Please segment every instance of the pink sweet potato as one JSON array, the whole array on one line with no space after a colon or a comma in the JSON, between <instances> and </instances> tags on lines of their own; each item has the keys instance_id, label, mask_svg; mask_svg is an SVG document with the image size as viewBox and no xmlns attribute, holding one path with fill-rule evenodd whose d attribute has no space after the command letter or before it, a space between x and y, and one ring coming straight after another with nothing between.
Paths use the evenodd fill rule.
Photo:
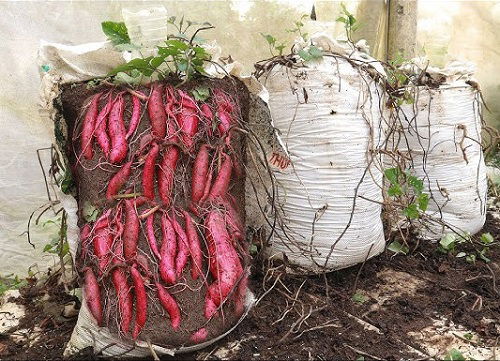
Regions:
<instances>
[{"instance_id":1,"label":"pink sweet potato","mask_svg":"<svg viewBox=\"0 0 500 361\"><path fill-rule=\"evenodd\" d=\"M93 232L94 236L93 239L93 243L94 253L98 260L99 269L101 273L105 271L110 261L110 251L112 244L113 240L113 236L110 228L110 224L109 217L111 213L111 209L109 209L96 221Z\"/></svg>"},{"instance_id":2,"label":"pink sweet potato","mask_svg":"<svg viewBox=\"0 0 500 361\"><path fill-rule=\"evenodd\" d=\"M208 336L208 332L206 328L201 328L191 335L190 340L195 343L200 343L206 340L207 336Z\"/></svg>"},{"instance_id":3,"label":"pink sweet potato","mask_svg":"<svg viewBox=\"0 0 500 361\"><path fill-rule=\"evenodd\" d=\"M158 249L157 240L155 234L154 225L154 221L155 213L152 213L147 217L146 222L146 234L148 241L150 247L153 254L160 260L161 260L161 255Z\"/></svg>"},{"instance_id":4,"label":"pink sweet potato","mask_svg":"<svg viewBox=\"0 0 500 361\"><path fill-rule=\"evenodd\" d=\"M157 159L159 152L159 148L158 144L154 143L151 148L147 155L143 169L142 178L142 183L143 193L146 198L153 200L154 198L154 179L156 159Z\"/></svg>"},{"instance_id":5,"label":"pink sweet potato","mask_svg":"<svg viewBox=\"0 0 500 361\"><path fill-rule=\"evenodd\" d=\"M101 295L99 285L96 277L94 273L91 268L87 267L83 269L84 275L84 283L85 297L88 307L96 322L98 326L101 326L103 317L102 310Z\"/></svg>"},{"instance_id":6,"label":"pink sweet potato","mask_svg":"<svg viewBox=\"0 0 500 361\"><path fill-rule=\"evenodd\" d=\"M198 112L199 112L196 102L185 92L181 90L177 90L180 96L180 111L177 116L177 121L181 129L182 133L182 140L186 147L186 148L191 149L194 144L193 137L197 133L199 120Z\"/></svg>"},{"instance_id":7,"label":"pink sweet potato","mask_svg":"<svg viewBox=\"0 0 500 361\"><path fill-rule=\"evenodd\" d=\"M139 334L144 326L146 322L147 318L147 296L146 291L143 280L141 275L134 265L130 270L131 275L134 287L135 297L135 307L136 313L134 329L132 335L133 339L136 339Z\"/></svg>"},{"instance_id":8,"label":"pink sweet potato","mask_svg":"<svg viewBox=\"0 0 500 361\"><path fill-rule=\"evenodd\" d=\"M163 104L162 95L162 85L158 83L153 83L152 88L148 102L147 107L150 120L151 124L151 129L153 137L160 139L165 138L166 132L167 118Z\"/></svg>"},{"instance_id":9,"label":"pink sweet potato","mask_svg":"<svg viewBox=\"0 0 500 361\"><path fill-rule=\"evenodd\" d=\"M158 191L161 198L163 202L165 207L169 207L172 202L171 198L176 166L179 156L179 149L175 146L170 146L165 149L160 166L158 173Z\"/></svg>"},{"instance_id":10,"label":"pink sweet potato","mask_svg":"<svg viewBox=\"0 0 500 361\"><path fill-rule=\"evenodd\" d=\"M185 223L186 234L188 239L190 251L191 259L191 276L193 280L196 280L202 272L202 268L203 258L200 241L197 231L194 225L191 217L189 213L183 210L183 212Z\"/></svg>"},{"instance_id":11,"label":"pink sweet potato","mask_svg":"<svg viewBox=\"0 0 500 361\"><path fill-rule=\"evenodd\" d=\"M122 95L118 95L114 102L109 115L108 123L109 133L111 144L111 148L109 160L113 163L118 163L122 162L125 158L127 154L128 148L128 144L125 138L126 130L123 118L124 101Z\"/></svg>"},{"instance_id":12,"label":"pink sweet potato","mask_svg":"<svg viewBox=\"0 0 500 361\"><path fill-rule=\"evenodd\" d=\"M127 181L130 176L131 172L132 161L131 161L124 164L118 172L113 176L108 184L106 195L106 199L112 200L115 195L119 192L122 187Z\"/></svg>"},{"instance_id":13,"label":"pink sweet potato","mask_svg":"<svg viewBox=\"0 0 500 361\"><path fill-rule=\"evenodd\" d=\"M176 233L172 224L168 218L166 213L162 214L161 222L162 234L163 238L162 243L160 250L161 258L159 268L160 276L165 283L169 284L174 284L176 280L175 263L175 258L177 251Z\"/></svg>"},{"instance_id":14,"label":"pink sweet potato","mask_svg":"<svg viewBox=\"0 0 500 361\"><path fill-rule=\"evenodd\" d=\"M109 157L110 149L111 148L110 141L107 131L108 125L108 117L114 102L111 93L109 93L106 105L102 109L99 113L96 121L95 130L95 134L98 144L99 144L104 155L107 159Z\"/></svg>"},{"instance_id":15,"label":"pink sweet potato","mask_svg":"<svg viewBox=\"0 0 500 361\"><path fill-rule=\"evenodd\" d=\"M83 156L87 159L91 159L93 156L93 141L96 122L97 121L99 101L102 93L96 93L92 98L84 118L82 128L80 139L81 149Z\"/></svg>"},{"instance_id":16,"label":"pink sweet potato","mask_svg":"<svg viewBox=\"0 0 500 361\"><path fill-rule=\"evenodd\" d=\"M178 143L178 137L177 133L178 131L176 115L175 108L177 101L175 97L175 89L171 86L167 86L165 93L166 103L165 110L167 117L167 139L174 143Z\"/></svg>"},{"instance_id":17,"label":"pink sweet potato","mask_svg":"<svg viewBox=\"0 0 500 361\"><path fill-rule=\"evenodd\" d=\"M112 272L112 280L116 293L118 301L118 307L120 315L120 328L123 333L126 334L128 333L130 328L130 324L132 320L133 312L133 303L131 294L130 289L127 278L124 271L121 267L115 267Z\"/></svg>"},{"instance_id":18,"label":"pink sweet potato","mask_svg":"<svg viewBox=\"0 0 500 361\"><path fill-rule=\"evenodd\" d=\"M140 224L137 212L135 206L134 200L124 200L125 208L125 225L123 235L124 256L126 260L134 260L137 253L137 245L139 236Z\"/></svg>"},{"instance_id":19,"label":"pink sweet potato","mask_svg":"<svg viewBox=\"0 0 500 361\"><path fill-rule=\"evenodd\" d=\"M191 188L191 202L196 205L201 199L203 195L207 181L208 172L209 164L209 157L208 146L204 143L200 148L198 153L195 159L192 171Z\"/></svg>"},{"instance_id":20,"label":"pink sweet potato","mask_svg":"<svg viewBox=\"0 0 500 361\"><path fill-rule=\"evenodd\" d=\"M218 197L222 197L226 195L230 181L231 177L232 169L232 160L228 155L223 153L224 160L221 166L218 174L210 190L209 199L215 199Z\"/></svg>"},{"instance_id":21,"label":"pink sweet potato","mask_svg":"<svg viewBox=\"0 0 500 361\"><path fill-rule=\"evenodd\" d=\"M177 220L175 214L171 218L171 222L175 231L177 240L177 253L175 261L176 273L177 277L182 275L184 268L188 260L190 255L190 251L189 242L186 233L182 227Z\"/></svg>"},{"instance_id":22,"label":"pink sweet potato","mask_svg":"<svg viewBox=\"0 0 500 361\"><path fill-rule=\"evenodd\" d=\"M125 138L128 139L133 135L136 130L140 120L141 110L141 104L140 100L137 96L133 95L131 96L133 105L133 109L127 132Z\"/></svg>"},{"instance_id":23,"label":"pink sweet potato","mask_svg":"<svg viewBox=\"0 0 500 361\"><path fill-rule=\"evenodd\" d=\"M243 271L240 259L235 249L232 245L230 236L227 230L223 214L217 210L211 210L205 220L206 230L206 237L208 242L209 262L209 268L212 275L215 280L208 288L207 293L210 299L218 306L223 302L234 288Z\"/></svg>"},{"instance_id":24,"label":"pink sweet potato","mask_svg":"<svg viewBox=\"0 0 500 361\"><path fill-rule=\"evenodd\" d=\"M178 305L176 301L160 283L156 282L157 291L159 300L163 308L166 310L170 317L171 325L174 330L178 330L180 326L181 318L180 310Z\"/></svg>"}]
</instances>

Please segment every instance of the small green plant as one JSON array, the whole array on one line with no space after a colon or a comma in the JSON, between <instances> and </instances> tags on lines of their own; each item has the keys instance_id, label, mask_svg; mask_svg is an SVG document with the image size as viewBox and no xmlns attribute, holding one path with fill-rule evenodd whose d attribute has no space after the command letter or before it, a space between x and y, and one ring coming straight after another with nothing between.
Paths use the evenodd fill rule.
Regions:
<instances>
[{"instance_id":1,"label":"small green plant","mask_svg":"<svg viewBox=\"0 0 500 361\"><path fill-rule=\"evenodd\" d=\"M281 56L283 55L283 51L286 46L284 42L278 42L276 38L273 36L269 34L260 33L262 37L263 36L267 42L269 46L269 50L272 56Z\"/></svg>"},{"instance_id":2,"label":"small green plant","mask_svg":"<svg viewBox=\"0 0 500 361\"><path fill-rule=\"evenodd\" d=\"M444 356L444 360L451 361L465 361L466 359L464 355L458 350L454 348L447 352L448 353Z\"/></svg>"},{"instance_id":3,"label":"small green plant","mask_svg":"<svg viewBox=\"0 0 500 361\"><path fill-rule=\"evenodd\" d=\"M475 242L471 235L467 233L463 235L459 235L448 233L441 238L437 249L442 253L449 254L456 254L455 258L464 258L467 263L475 264L478 258L487 263L491 261L487 256L490 247L495 241L493 237L490 233L483 233ZM463 251L457 252L458 245L467 242L475 246L475 252ZM481 249L477 249L476 245L481 246Z\"/></svg>"},{"instance_id":4,"label":"small green plant","mask_svg":"<svg viewBox=\"0 0 500 361\"><path fill-rule=\"evenodd\" d=\"M352 300L357 303L360 304L364 304L367 300L367 299L363 294L359 293L354 293L352 297Z\"/></svg>"},{"instance_id":5,"label":"small green plant","mask_svg":"<svg viewBox=\"0 0 500 361\"><path fill-rule=\"evenodd\" d=\"M397 241L393 241L387 248L389 250L395 253L396 255L399 254L407 255L409 252L409 248L408 246Z\"/></svg>"},{"instance_id":6,"label":"small green plant","mask_svg":"<svg viewBox=\"0 0 500 361\"><path fill-rule=\"evenodd\" d=\"M388 195L396 201L398 208L401 208L404 216L411 220L419 218L421 214L427 210L429 199L429 195L423 192L423 181L412 175L407 171L403 171L397 167L385 169L384 174L390 185L388 191Z\"/></svg>"},{"instance_id":7,"label":"small green plant","mask_svg":"<svg viewBox=\"0 0 500 361\"><path fill-rule=\"evenodd\" d=\"M107 76L114 76L113 80L118 83L137 84L141 83L144 77L149 78L157 77L159 79L163 79L169 76L172 76L186 80L190 79L196 75L206 75L204 68L204 63L211 61L211 57L201 45L205 41L197 35L201 31L213 28L212 24L206 23L201 24L190 21L185 21L183 16L177 24L175 16L168 19L168 23L174 26L178 33L174 35L169 35L162 45L155 48L156 55L152 56L135 58L126 63L119 66L112 70ZM125 24L107 21L102 23L102 29L109 39L118 50L141 50L138 46L132 44ZM186 34L189 28L199 25L190 37Z\"/></svg>"},{"instance_id":8,"label":"small green plant","mask_svg":"<svg viewBox=\"0 0 500 361\"><path fill-rule=\"evenodd\" d=\"M57 255L61 258L65 257L69 252L69 245L67 241L67 225L65 219L65 214L62 216L58 217L54 220L50 219L42 223L42 227L52 224L57 226L59 230L56 236L51 239L49 243L45 244L43 251L44 252L52 254Z\"/></svg>"},{"instance_id":9,"label":"small green plant","mask_svg":"<svg viewBox=\"0 0 500 361\"><path fill-rule=\"evenodd\" d=\"M340 16L335 21L343 23L348 41L353 44L354 43L353 38L353 36L354 32L358 30L360 26L360 24L354 16L353 14L348 11L344 3L339 4L341 5L342 10Z\"/></svg>"},{"instance_id":10,"label":"small green plant","mask_svg":"<svg viewBox=\"0 0 500 361\"><path fill-rule=\"evenodd\" d=\"M294 22L294 27L286 30L289 33L296 33L302 38L304 42L308 42L308 33L304 32L303 33L304 23L304 19L305 19L310 16L306 14L303 14L300 19Z\"/></svg>"},{"instance_id":11,"label":"small green plant","mask_svg":"<svg viewBox=\"0 0 500 361\"><path fill-rule=\"evenodd\" d=\"M28 284L26 279L20 279L17 275L11 274L4 276L0 276L0 296L2 296L6 292L10 290L15 290L25 286Z\"/></svg>"}]
</instances>

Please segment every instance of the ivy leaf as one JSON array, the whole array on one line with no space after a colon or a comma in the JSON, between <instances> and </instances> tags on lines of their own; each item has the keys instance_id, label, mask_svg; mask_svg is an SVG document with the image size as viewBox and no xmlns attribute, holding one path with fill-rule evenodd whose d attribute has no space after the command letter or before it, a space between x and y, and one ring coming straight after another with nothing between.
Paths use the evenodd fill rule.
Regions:
<instances>
[{"instance_id":1,"label":"ivy leaf","mask_svg":"<svg viewBox=\"0 0 500 361\"><path fill-rule=\"evenodd\" d=\"M388 195L393 197L396 196L401 196L403 193L401 186L398 184L393 184L395 185L391 185L388 190Z\"/></svg>"},{"instance_id":2,"label":"ivy leaf","mask_svg":"<svg viewBox=\"0 0 500 361\"><path fill-rule=\"evenodd\" d=\"M440 241L439 244L444 250L448 251L452 251L454 248L456 243L456 239L455 235L451 234L447 234L443 236Z\"/></svg>"},{"instance_id":3,"label":"ivy leaf","mask_svg":"<svg viewBox=\"0 0 500 361\"><path fill-rule=\"evenodd\" d=\"M108 21L100 23L104 33L113 44L113 45L126 44L130 43L130 39L127 28L124 22L117 22Z\"/></svg>"},{"instance_id":4,"label":"ivy leaf","mask_svg":"<svg viewBox=\"0 0 500 361\"><path fill-rule=\"evenodd\" d=\"M419 216L419 212L416 204L414 203L413 203L409 205L403 210L403 214L407 217L411 219L417 219Z\"/></svg>"},{"instance_id":5,"label":"ivy leaf","mask_svg":"<svg viewBox=\"0 0 500 361\"><path fill-rule=\"evenodd\" d=\"M394 241L386 248L389 250L397 254L400 253L407 255L409 251L409 247L398 242L399 241Z\"/></svg>"},{"instance_id":6,"label":"ivy leaf","mask_svg":"<svg viewBox=\"0 0 500 361\"><path fill-rule=\"evenodd\" d=\"M305 61L307 61L311 60L311 56L310 55L306 50L302 49L298 52L299 57L303 59Z\"/></svg>"},{"instance_id":7,"label":"ivy leaf","mask_svg":"<svg viewBox=\"0 0 500 361\"><path fill-rule=\"evenodd\" d=\"M424 187L423 185L423 181L414 176L410 176L412 175L408 176L408 183L413 187L416 192L417 193L421 193Z\"/></svg>"},{"instance_id":8,"label":"ivy leaf","mask_svg":"<svg viewBox=\"0 0 500 361\"><path fill-rule=\"evenodd\" d=\"M276 42L276 38L269 34L260 33L262 37L263 36L265 38L269 45L274 45Z\"/></svg>"},{"instance_id":9,"label":"ivy leaf","mask_svg":"<svg viewBox=\"0 0 500 361\"><path fill-rule=\"evenodd\" d=\"M486 233L483 233L480 238L480 239L483 244L488 245L494 242L494 239L490 232Z\"/></svg>"},{"instance_id":10,"label":"ivy leaf","mask_svg":"<svg viewBox=\"0 0 500 361\"><path fill-rule=\"evenodd\" d=\"M488 249L489 248L485 247L478 253L478 256L486 263L487 263L491 262L491 258L490 260L486 255Z\"/></svg>"},{"instance_id":11,"label":"ivy leaf","mask_svg":"<svg viewBox=\"0 0 500 361\"><path fill-rule=\"evenodd\" d=\"M150 61L154 58L152 56L145 58L136 58L131 60L127 63L120 65L112 70L108 75L112 76L120 72L128 72L133 70L137 70L146 76L150 76L153 72L153 70L150 65Z\"/></svg>"},{"instance_id":12,"label":"ivy leaf","mask_svg":"<svg viewBox=\"0 0 500 361\"><path fill-rule=\"evenodd\" d=\"M83 215L84 219L88 222L94 222L97 218L99 214L99 209L94 206L89 202L88 201L84 203L83 208Z\"/></svg>"},{"instance_id":13,"label":"ivy leaf","mask_svg":"<svg viewBox=\"0 0 500 361\"><path fill-rule=\"evenodd\" d=\"M400 172L399 168L389 168L384 171L384 174L391 184L397 184L399 183L398 180Z\"/></svg>"},{"instance_id":14,"label":"ivy leaf","mask_svg":"<svg viewBox=\"0 0 500 361\"><path fill-rule=\"evenodd\" d=\"M319 59L323 57L323 52L318 48L314 46L311 46L309 49L309 53L312 59Z\"/></svg>"},{"instance_id":15,"label":"ivy leaf","mask_svg":"<svg viewBox=\"0 0 500 361\"><path fill-rule=\"evenodd\" d=\"M210 89L207 87L201 86L197 86L192 92L193 95L196 101L204 101L208 98L210 97Z\"/></svg>"},{"instance_id":16,"label":"ivy leaf","mask_svg":"<svg viewBox=\"0 0 500 361\"><path fill-rule=\"evenodd\" d=\"M425 193L422 193L418 195L417 200L419 209L423 212L424 212L427 210L429 202L429 195Z\"/></svg>"}]
</instances>

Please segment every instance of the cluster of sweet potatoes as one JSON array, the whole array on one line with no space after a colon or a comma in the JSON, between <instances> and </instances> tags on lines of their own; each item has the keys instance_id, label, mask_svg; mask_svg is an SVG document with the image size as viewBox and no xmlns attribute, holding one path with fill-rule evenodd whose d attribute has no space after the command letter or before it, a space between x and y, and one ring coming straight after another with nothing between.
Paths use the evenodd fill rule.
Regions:
<instances>
[{"instance_id":1,"label":"cluster of sweet potatoes","mask_svg":"<svg viewBox=\"0 0 500 361\"><path fill-rule=\"evenodd\" d=\"M115 303L118 311L120 333L136 339L147 322L150 303L155 302L162 306L169 318L167 329L178 331L182 326L182 314L191 312L187 309L181 310L171 289L189 277L193 280L201 279L203 284L199 292L205 292L204 318L208 321L222 313L222 305L232 303L235 314L243 313L247 287L247 279L243 260L245 256L243 218L237 201L231 193L232 180L243 176L241 161L232 147L231 139L238 130L241 117L238 101L219 88L211 88L209 97L203 101L196 101L190 93L161 82L154 82L143 91L121 91L109 88L92 96L85 107L81 125L76 128L77 152L77 163L98 158L98 167L105 163L114 166L115 171L102 191L107 203L95 221L85 223L81 228L81 251L79 256L87 304L99 326L107 325L105 308ZM104 280L113 285L116 302L103 299ZM202 327L192 334L192 342L202 342L207 336L207 330ZM138 247L140 237L146 238L149 248L146 252ZM141 122L147 122L146 131L138 132ZM124 116L127 104L131 105L127 122ZM149 291L154 290L154 298Z\"/></svg>"}]
</instances>

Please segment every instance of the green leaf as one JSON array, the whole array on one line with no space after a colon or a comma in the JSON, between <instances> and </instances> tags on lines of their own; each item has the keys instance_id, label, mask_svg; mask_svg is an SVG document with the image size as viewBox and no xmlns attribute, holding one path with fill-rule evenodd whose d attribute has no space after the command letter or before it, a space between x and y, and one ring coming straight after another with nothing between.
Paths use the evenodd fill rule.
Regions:
<instances>
[{"instance_id":1,"label":"green leaf","mask_svg":"<svg viewBox=\"0 0 500 361\"><path fill-rule=\"evenodd\" d=\"M409 251L409 247L400 243L397 241L393 241L388 247L387 249L397 254L400 253L407 255Z\"/></svg>"},{"instance_id":2,"label":"green leaf","mask_svg":"<svg viewBox=\"0 0 500 361\"><path fill-rule=\"evenodd\" d=\"M48 252L54 247L49 243L45 245L42 251L43 252Z\"/></svg>"},{"instance_id":3,"label":"green leaf","mask_svg":"<svg viewBox=\"0 0 500 361\"><path fill-rule=\"evenodd\" d=\"M456 238L454 234L448 233L443 236L440 241L439 244L443 249L447 251L451 251L454 249L456 242Z\"/></svg>"},{"instance_id":4,"label":"green leaf","mask_svg":"<svg viewBox=\"0 0 500 361\"><path fill-rule=\"evenodd\" d=\"M272 35L268 34L260 33L262 37L263 36L265 38L269 45L274 45L276 42L276 37L275 39Z\"/></svg>"},{"instance_id":5,"label":"green leaf","mask_svg":"<svg viewBox=\"0 0 500 361\"><path fill-rule=\"evenodd\" d=\"M196 101L204 101L210 97L210 90L208 87L202 86L197 86L192 92L193 95Z\"/></svg>"},{"instance_id":6,"label":"green leaf","mask_svg":"<svg viewBox=\"0 0 500 361\"><path fill-rule=\"evenodd\" d=\"M165 41L165 44L170 47L176 48L182 50L186 50L189 48L189 44L187 42L177 39L170 39Z\"/></svg>"},{"instance_id":7,"label":"green leaf","mask_svg":"<svg viewBox=\"0 0 500 361\"><path fill-rule=\"evenodd\" d=\"M469 340L469 341L473 339L473 334L471 333L466 333L462 335L464 336L463 337L468 340Z\"/></svg>"},{"instance_id":8,"label":"green leaf","mask_svg":"<svg viewBox=\"0 0 500 361\"><path fill-rule=\"evenodd\" d=\"M395 185L391 185L388 190L388 195L393 197L395 196L399 196L403 195L403 192L401 186L398 184L393 184Z\"/></svg>"},{"instance_id":9,"label":"green leaf","mask_svg":"<svg viewBox=\"0 0 500 361\"><path fill-rule=\"evenodd\" d=\"M408 183L413 187L416 193L421 193L424 187L423 185L423 181L414 176L409 175L407 179L408 179Z\"/></svg>"},{"instance_id":10,"label":"green leaf","mask_svg":"<svg viewBox=\"0 0 500 361\"><path fill-rule=\"evenodd\" d=\"M282 43L283 44L281 44L277 46L275 46L275 48L279 53L280 57L283 53L283 51L286 46L286 45Z\"/></svg>"},{"instance_id":11,"label":"green leaf","mask_svg":"<svg viewBox=\"0 0 500 361\"><path fill-rule=\"evenodd\" d=\"M354 295L353 293L352 300L355 302L361 304L365 303L367 300L365 296L359 293L355 293Z\"/></svg>"},{"instance_id":12,"label":"green leaf","mask_svg":"<svg viewBox=\"0 0 500 361\"><path fill-rule=\"evenodd\" d=\"M466 359L460 351L454 348L448 352L444 358L444 360L451 361L465 361Z\"/></svg>"},{"instance_id":13,"label":"green leaf","mask_svg":"<svg viewBox=\"0 0 500 361\"><path fill-rule=\"evenodd\" d=\"M409 205L403 210L403 214L407 217L411 219L417 219L419 216L419 212L416 204L414 203L413 203Z\"/></svg>"},{"instance_id":14,"label":"green leaf","mask_svg":"<svg viewBox=\"0 0 500 361\"><path fill-rule=\"evenodd\" d=\"M114 45L125 44L130 43L130 39L127 28L124 22L117 22L108 21L100 23L104 33L113 44Z\"/></svg>"},{"instance_id":15,"label":"green leaf","mask_svg":"<svg viewBox=\"0 0 500 361\"><path fill-rule=\"evenodd\" d=\"M174 24L176 19L176 18L175 16L171 16L167 21L167 23L172 24Z\"/></svg>"},{"instance_id":16,"label":"green leaf","mask_svg":"<svg viewBox=\"0 0 500 361\"><path fill-rule=\"evenodd\" d=\"M480 239L483 244L488 245L494 242L494 239L490 232L486 233L483 233L480 238Z\"/></svg>"},{"instance_id":17,"label":"green leaf","mask_svg":"<svg viewBox=\"0 0 500 361\"><path fill-rule=\"evenodd\" d=\"M357 357L355 361L365 361L365 360L364 356L361 356Z\"/></svg>"},{"instance_id":18,"label":"green leaf","mask_svg":"<svg viewBox=\"0 0 500 361\"><path fill-rule=\"evenodd\" d=\"M488 251L488 249L489 248L485 247L478 253L479 258L481 258L485 263L489 263L492 261L486 255Z\"/></svg>"},{"instance_id":19,"label":"green leaf","mask_svg":"<svg viewBox=\"0 0 500 361\"><path fill-rule=\"evenodd\" d=\"M400 172L399 168L389 168L384 171L384 174L391 184L399 184L398 178L399 179Z\"/></svg>"},{"instance_id":20,"label":"green leaf","mask_svg":"<svg viewBox=\"0 0 500 361\"><path fill-rule=\"evenodd\" d=\"M427 210L429 202L429 195L425 193L421 193L417 198L418 206L421 211L424 212Z\"/></svg>"},{"instance_id":21,"label":"green leaf","mask_svg":"<svg viewBox=\"0 0 500 361\"><path fill-rule=\"evenodd\" d=\"M141 83L141 73L135 70L135 69L130 72L132 74L128 75L128 74L124 72L120 72L114 77L113 82L113 83L118 84L124 84L137 85Z\"/></svg>"},{"instance_id":22,"label":"green leaf","mask_svg":"<svg viewBox=\"0 0 500 361\"><path fill-rule=\"evenodd\" d=\"M323 52L318 48L314 46L311 46L309 49L309 53L312 59L319 59L323 57Z\"/></svg>"},{"instance_id":23,"label":"green leaf","mask_svg":"<svg viewBox=\"0 0 500 361\"><path fill-rule=\"evenodd\" d=\"M83 207L83 215L84 219L88 222L94 222L97 218L99 214L99 209L94 206L88 201L85 201Z\"/></svg>"},{"instance_id":24,"label":"green leaf","mask_svg":"<svg viewBox=\"0 0 500 361\"><path fill-rule=\"evenodd\" d=\"M258 249L257 245L253 244L252 244L249 249L250 254L252 255L256 255L258 253Z\"/></svg>"},{"instance_id":25,"label":"green leaf","mask_svg":"<svg viewBox=\"0 0 500 361\"><path fill-rule=\"evenodd\" d=\"M112 76L120 72L128 72L132 70L138 70L143 74L147 76L151 75L153 71L151 68L149 63L153 57L151 56L146 58L136 58L131 60L127 63L121 65L113 69L108 75Z\"/></svg>"},{"instance_id":26,"label":"green leaf","mask_svg":"<svg viewBox=\"0 0 500 361\"><path fill-rule=\"evenodd\" d=\"M346 24L348 23L348 19L342 16L339 16L336 20L336 22L341 22Z\"/></svg>"},{"instance_id":27,"label":"green leaf","mask_svg":"<svg viewBox=\"0 0 500 361\"><path fill-rule=\"evenodd\" d=\"M307 61L311 60L311 57L309 53L303 49L301 49L298 53L299 57L301 58L305 61Z\"/></svg>"},{"instance_id":28,"label":"green leaf","mask_svg":"<svg viewBox=\"0 0 500 361\"><path fill-rule=\"evenodd\" d=\"M456 256L456 258L462 258L468 255L464 252L459 252Z\"/></svg>"},{"instance_id":29,"label":"green leaf","mask_svg":"<svg viewBox=\"0 0 500 361\"><path fill-rule=\"evenodd\" d=\"M466 257L466 262L471 264L475 264L476 260L476 255L474 254L468 254Z\"/></svg>"}]
</instances>

